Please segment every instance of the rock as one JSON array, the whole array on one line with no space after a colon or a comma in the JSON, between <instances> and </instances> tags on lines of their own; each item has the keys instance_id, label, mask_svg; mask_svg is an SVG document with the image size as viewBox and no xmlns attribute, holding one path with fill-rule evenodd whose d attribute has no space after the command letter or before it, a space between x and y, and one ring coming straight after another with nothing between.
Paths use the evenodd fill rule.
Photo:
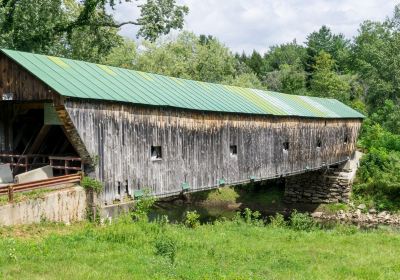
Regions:
<instances>
[{"instance_id":1,"label":"rock","mask_svg":"<svg viewBox=\"0 0 400 280\"><path fill-rule=\"evenodd\" d=\"M359 209L358 209L354 212L353 217L356 218L360 218L361 214L361 210Z\"/></svg>"},{"instance_id":2,"label":"rock","mask_svg":"<svg viewBox=\"0 0 400 280\"><path fill-rule=\"evenodd\" d=\"M359 204L357 208L360 210L362 210L366 209L366 205L364 204L360 204L360 206Z\"/></svg>"},{"instance_id":3,"label":"rock","mask_svg":"<svg viewBox=\"0 0 400 280\"><path fill-rule=\"evenodd\" d=\"M323 216L323 212L314 212L310 215L314 218L321 218Z\"/></svg>"},{"instance_id":4,"label":"rock","mask_svg":"<svg viewBox=\"0 0 400 280\"><path fill-rule=\"evenodd\" d=\"M384 218L388 213L386 211L382 211L384 212L381 212L377 215L379 219L380 218Z\"/></svg>"},{"instance_id":5,"label":"rock","mask_svg":"<svg viewBox=\"0 0 400 280\"><path fill-rule=\"evenodd\" d=\"M376 209L372 208L370 210L369 208L369 213L372 214L376 214L377 210L376 212Z\"/></svg>"}]
</instances>

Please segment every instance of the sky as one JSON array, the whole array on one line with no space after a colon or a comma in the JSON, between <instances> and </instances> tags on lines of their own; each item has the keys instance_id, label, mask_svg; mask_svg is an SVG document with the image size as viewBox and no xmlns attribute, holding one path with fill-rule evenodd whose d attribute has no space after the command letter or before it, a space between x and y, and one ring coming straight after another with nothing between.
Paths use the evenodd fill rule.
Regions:
<instances>
[{"instance_id":1,"label":"sky","mask_svg":"<svg viewBox=\"0 0 400 280\"><path fill-rule=\"evenodd\" d=\"M190 10L185 19L184 30L192 31L196 34L203 34L212 35L216 37L233 51L251 53L254 49L260 52L265 52L273 45L290 42L296 39L298 43L304 43L308 34L319 29L323 25L330 27L334 33L343 33L346 37L351 38L357 34L360 23L366 20L384 20L387 16L392 16L395 6L400 0L177 0L178 3L188 6ZM117 20L122 21L136 19L140 13L133 2L118 5L114 13ZM122 28L120 34L132 38L136 38L137 27L132 26Z\"/></svg>"}]
</instances>

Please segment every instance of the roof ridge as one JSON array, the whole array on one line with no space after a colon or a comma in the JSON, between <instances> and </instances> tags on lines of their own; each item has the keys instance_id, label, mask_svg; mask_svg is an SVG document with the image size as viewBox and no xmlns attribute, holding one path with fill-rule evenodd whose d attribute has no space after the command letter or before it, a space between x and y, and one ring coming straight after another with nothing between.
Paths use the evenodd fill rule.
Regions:
<instances>
[{"instance_id":1,"label":"roof ridge","mask_svg":"<svg viewBox=\"0 0 400 280\"><path fill-rule=\"evenodd\" d=\"M67 97L127 102L131 103L182 108L207 111L238 113L327 118L364 118L364 116L350 107L335 99L291 94L219 83L199 81L153 73L79 60L48 55L31 53L5 49L0 49L3 53L26 69L60 94ZM325 104L329 101L329 107Z\"/></svg>"}]
</instances>

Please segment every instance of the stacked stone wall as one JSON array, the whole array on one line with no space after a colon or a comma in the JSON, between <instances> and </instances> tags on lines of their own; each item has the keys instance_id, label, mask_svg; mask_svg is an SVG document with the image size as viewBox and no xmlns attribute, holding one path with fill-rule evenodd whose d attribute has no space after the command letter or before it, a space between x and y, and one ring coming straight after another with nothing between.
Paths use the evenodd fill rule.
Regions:
<instances>
[{"instance_id":1,"label":"stacked stone wall","mask_svg":"<svg viewBox=\"0 0 400 280\"><path fill-rule=\"evenodd\" d=\"M352 176L353 171L345 168L347 164L343 164L334 168L328 168L288 177L285 180L285 203L313 203L317 204L326 203L348 202L351 194Z\"/></svg>"}]
</instances>

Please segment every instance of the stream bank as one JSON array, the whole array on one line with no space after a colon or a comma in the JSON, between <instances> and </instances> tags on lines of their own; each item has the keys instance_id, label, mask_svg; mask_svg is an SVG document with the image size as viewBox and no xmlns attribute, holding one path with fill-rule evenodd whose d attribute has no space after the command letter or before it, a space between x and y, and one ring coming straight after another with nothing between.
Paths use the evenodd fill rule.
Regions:
<instances>
[{"instance_id":1,"label":"stream bank","mask_svg":"<svg viewBox=\"0 0 400 280\"><path fill-rule=\"evenodd\" d=\"M311 204L297 203L293 204L284 202L284 185L282 181L279 180L260 182L247 185L227 187L222 187L218 189L184 195L184 196L161 200L157 201L150 214L150 219L156 219L165 214L171 222L178 223L184 220L187 211L196 211L200 216L200 222L205 223L211 222L222 219L233 219L237 211L241 212L246 208L260 212L262 217L266 220L271 216L275 216L278 213L288 218L294 210L310 213L312 217L322 224L337 223L343 223L356 225L364 228L373 227L380 225L388 225L396 227L400 226L400 215L394 214L387 212L378 212L373 209L364 209L363 205L355 207L352 203L346 204L341 203L327 204Z\"/></svg>"}]
</instances>

